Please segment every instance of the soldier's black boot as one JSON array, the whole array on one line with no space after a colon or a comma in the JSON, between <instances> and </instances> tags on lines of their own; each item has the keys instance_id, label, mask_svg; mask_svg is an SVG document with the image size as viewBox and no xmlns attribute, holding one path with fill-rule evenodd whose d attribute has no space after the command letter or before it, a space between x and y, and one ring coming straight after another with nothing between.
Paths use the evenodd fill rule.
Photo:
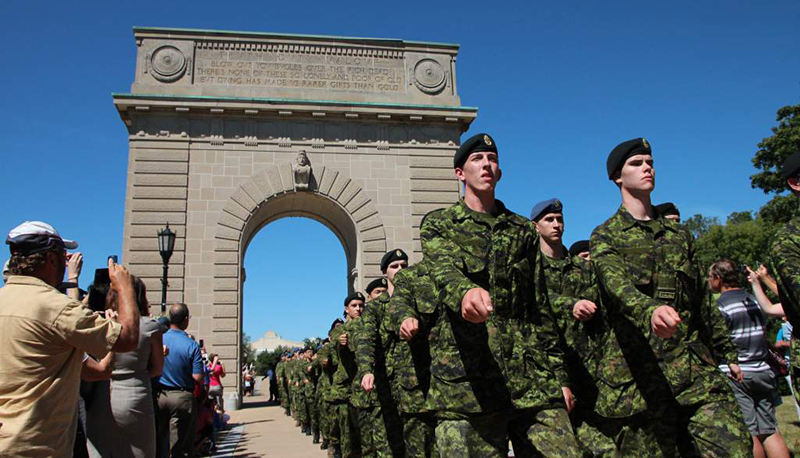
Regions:
<instances>
[{"instance_id":1,"label":"soldier's black boot","mask_svg":"<svg viewBox=\"0 0 800 458\"><path fill-rule=\"evenodd\" d=\"M337 445L334 450L334 458L342 458L341 446Z\"/></svg>"},{"instance_id":2,"label":"soldier's black boot","mask_svg":"<svg viewBox=\"0 0 800 458\"><path fill-rule=\"evenodd\" d=\"M318 429L314 429L313 432L313 438L312 443L315 444L319 444L320 440L320 433Z\"/></svg>"},{"instance_id":3,"label":"soldier's black boot","mask_svg":"<svg viewBox=\"0 0 800 458\"><path fill-rule=\"evenodd\" d=\"M311 428L310 424L304 424L304 432L307 436L311 436L312 434Z\"/></svg>"},{"instance_id":4,"label":"soldier's black boot","mask_svg":"<svg viewBox=\"0 0 800 458\"><path fill-rule=\"evenodd\" d=\"M329 443L328 439L324 439L323 437L323 440L320 448L322 449L320 450L327 450L329 447Z\"/></svg>"}]
</instances>

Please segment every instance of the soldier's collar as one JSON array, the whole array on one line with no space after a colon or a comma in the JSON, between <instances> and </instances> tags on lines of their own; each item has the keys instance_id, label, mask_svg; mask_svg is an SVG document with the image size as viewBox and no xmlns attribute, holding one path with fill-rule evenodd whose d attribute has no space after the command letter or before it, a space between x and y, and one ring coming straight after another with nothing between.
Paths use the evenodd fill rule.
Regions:
<instances>
[{"instance_id":1,"label":"soldier's collar","mask_svg":"<svg viewBox=\"0 0 800 458\"><path fill-rule=\"evenodd\" d=\"M634 218L626 208L621 204L618 210L617 214L623 222L623 231L627 230L638 225L643 226L647 226L651 221L657 223L662 229L666 226L658 219L647 221L640 221Z\"/></svg>"},{"instance_id":2,"label":"soldier's collar","mask_svg":"<svg viewBox=\"0 0 800 458\"><path fill-rule=\"evenodd\" d=\"M456 217L457 220L462 221L471 218L479 220L488 217L493 217L498 219L503 218L508 212L503 202L498 199L495 199L496 211L496 215L489 215L472 210L468 207L463 198L459 200L459 204L457 208Z\"/></svg>"}]
</instances>

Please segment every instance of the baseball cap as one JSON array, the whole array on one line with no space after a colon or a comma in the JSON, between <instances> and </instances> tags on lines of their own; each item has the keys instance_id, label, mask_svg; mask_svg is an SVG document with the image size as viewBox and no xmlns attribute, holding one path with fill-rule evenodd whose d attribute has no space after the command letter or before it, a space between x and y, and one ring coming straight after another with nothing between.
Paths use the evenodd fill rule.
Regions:
<instances>
[{"instance_id":1,"label":"baseball cap","mask_svg":"<svg viewBox=\"0 0 800 458\"><path fill-rule=\"evenodd\" d=\"M11 252L26 255L32 254L49 250L56 248L74 249L78 247L77 242L71 240L63 239L57 231L50 225L46 223L38 221L26 221L21 224L10 231L7 237L6 242L10 247Z\"/></svg>"}]
</instances>

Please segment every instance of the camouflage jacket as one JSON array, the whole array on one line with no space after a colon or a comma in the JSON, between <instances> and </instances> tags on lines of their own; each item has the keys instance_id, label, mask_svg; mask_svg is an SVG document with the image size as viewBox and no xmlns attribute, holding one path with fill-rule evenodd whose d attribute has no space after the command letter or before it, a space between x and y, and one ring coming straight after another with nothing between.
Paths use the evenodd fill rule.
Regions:
<instances>
[{"instance_id":1,"label":"camouflage jacket","mask_svg":"<svg viewBox=\"0 0 800 458\"><path fill-rule=\"evenodd\" d=\"M319 377L316 388L316 395L321 400L328 400L332 376L335 369L332 363L331 352L333 347L331 342L327 342L317 354L317 358L314 362L314 366L318 367Z\"/></svg>"},{"instance_id":2,"label":"camouflage jacket","mask_svg":"<svg viewBox=\"0 0 800 458\"><path fill-rule=\"evenodd\" d=\"M388 315L389 297L388 292L384 292L378 297L366 303L364 311L353 334L353 340L358 371L353 388L356 407L376 406L380 403L384 404L392 402L390 383L392 375L392 369L387 363L387 355L391 353L397 341L397 335L388 328ZM373 373L375 387L372 392L365 392L361 387L361 378L368 373Z\"/></svg>"},{"instance_id":3,"label":"camouflage jacket","mask_svg":"<svg viewBox=\"0 0 800 458\"><path fill-rule=\"evenodd\" d=\"M800 368L800 342L796 340L800 332L800 216L788 223L776 233L769 255L770 271L777 281L780 302L789 321L793 327L793 341L791 347L791 355L790 362L795 367Z\"/></svg>"},{"instance_id":4,"label":"camouflage jacket","mask_svg":"<svg viewBox=\"0 0 800 458\"><path fill-rule=\"evenodd\" d=\"M394 374L392 386L394 398L398 404L399 411L405 413L418 413L426 411L425 404L430 385L430 369L431 359L429 341L430 331L436 320L437 313L438 295L430 278L427 258L422 261L399 272L394 278L395 289L389 305L389 320L391 329L399 335L399 328L406 318L416 318L419 322L419 330L411 341L398 340L390 357L390 363Z\"/></svg>"},{"instance_id":5,"label":"camouflage jacket","mask_svg":"<svg viewBox=\"0 0 800 458\"><path fill-rule=\"evenodd\" d=\"M275 370L277 385L281 393L285 393L285 367L286 365L284 361L278 361L275 366Z\"/></svg>"},{"instance_id":6,"label":"camouflage jacket","mask_svg":"<svg viewBox=\"0 0 800 458\"><path fill-rule=\"evenodd\" d=\"M704 279L694 261L693 238L681 224L663 218L647 221L638 221L622 206L613 216L593 231L591 238L591 256L598 278L602 304L608 315L608 322L614 332L608 334L604 353L597 361L597 379L611 389L602 392L614 394L598 399L598 411L605 416L623 417L645 410L647 406L672 402L687 405L728 398L730 393L725 376L715 365L728 361L737 361L737 348L730 340L725 320L707 296ZM682 320L673 338L663 339L651 332L651 315L661 305L671 305L679 314Z\"/></svg>"},{"instance_id":7,"label":"camouflage jacket","mask_svg":"<svg viewBox=\"0 0 800 458\"><path fill-rule=\"evenodd\" d=\"M593 403L597 396L597 390L593 379L595 354L602 349L604 328L602 310L598 309L592 319L582 322L574 318L573 313L574 304L582 299L589 300L598 305L600 301L594 272L589 262L578 257L567 256L557 259L543 255L543 267L552 311L559 330L559 335L565 355L569 380L560 382L565 386L571 386L575 395L584 403Z\"/></svg>"},{"instance_id":8,"label":"camouflage jacket","mask_svg":"<svg viewBox=\"0 0 800 458\"><path fill-rule=\"evenodd\" d=\"M524 408L537 408L564 405L558 380L566 380L563 356L558 340L557 330L550 313L537 236L531 230L526 219L506 209L500 200L496 201L497 215L490 215L473 211L462 201L446 209L426 217L421 228L422 249L431 264L430 273L441 303L441 312L431 334L431 385L427 401L427 407L443 417L443 412L466 413L485 413ZM464 320L461 313L461 301L468 290L479 287L489 291L494 309L486 323L476 324Z\"/></svg>"},{"instance_id":9,"label":"camouflage jacket","mask_svg":"<svg viewBox=\"0 0 800 458\"><path fill-rule=\"evenodd\" d=\"M344 324L336 328L331 334L331 341L334 345L334 349L332 349L333 364L336 368L332 378L329 400L337 402L349 401L352 393L352 386L357 370L354 354L350 347L352 346L352 331L359 319L348 321ZM339 339L342 333L348 333L348 345L344 346L339 343Z\"/></svg>"}]
</instances>

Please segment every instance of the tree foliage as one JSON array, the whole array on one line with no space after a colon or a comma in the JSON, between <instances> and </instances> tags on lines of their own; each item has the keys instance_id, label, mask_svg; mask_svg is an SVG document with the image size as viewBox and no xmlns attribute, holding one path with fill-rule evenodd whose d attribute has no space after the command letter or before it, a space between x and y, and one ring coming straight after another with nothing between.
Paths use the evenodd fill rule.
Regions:
<instances>
[{"instance_id":1,"label":"tree foliage","mask_svg":"<svg viewBox=\"0 0 800 458\"><path fill-rule=\"evenodd\" d=\"M246 333L242 333L242 364L249 364L256 362L256 356L254 348L252 346L252 342L250 337Z\"/></svg>"},{"instance_id":2,"label":"tree foliage","mask_svg":"<svg viewBox=\"0 0 800 458\"><path fill-rule=\"evenodd\" d=\"M257 374L266 375L267 369L276 365L282 354L290 350L288 347L280 346L271 351L264 351L258 354L255 361L255 369Z\"/></svg>"},{"instance_id":3,"label":"tree foliage","mask_svg":"<svg viewBox=\"0 0 800 458\"><path fill-rule=\"evenodd\" d=\"M794 152L800 150L800 105L789 105L779 109L776 118L778 125L772 128L773 135L762 140L758 145L759 149L752 160L754 166L759 172L751 176L751 187L760 189L765 193L780 193L787 190L787 182L781 178L780 171L781 167L786 158Z\"/></svg>"},{"instance_id":4,"label":"tree foliage","mask_svg":"<svg viewBox=\"0 0 800 458\"><path fill-rule=\"evenodd\" d=\"M304 350L311 349L315 351L316 351L317 347L323 342L323 339L319 337L315 337L311 338L305 338L303 341L303 346Z\"/></svg>"},{"instance_id":5,"label":"tree foliage","mask_svg":"<svg viewBox=\"0 0 800 458\"><path fill-rule=\"evenodd\" d=\"M800 214L800 208L797 197L792 194L788 195L777 195L770 201L760 208L757 217L773 224L785 224Z\"/></svg>"},{"instance_id":6,"label":"tree foliage","mask_svg":"<svg viewBox=\"0 0 800 458\"><path fill-rule=\"evenodd\" d=\"M692 234L697 239L707 233L711 227L720 224L719 219L715 217L706 217L696 213L695 215L685 220L683 224Z\"/></svg>"}]
</instances>

